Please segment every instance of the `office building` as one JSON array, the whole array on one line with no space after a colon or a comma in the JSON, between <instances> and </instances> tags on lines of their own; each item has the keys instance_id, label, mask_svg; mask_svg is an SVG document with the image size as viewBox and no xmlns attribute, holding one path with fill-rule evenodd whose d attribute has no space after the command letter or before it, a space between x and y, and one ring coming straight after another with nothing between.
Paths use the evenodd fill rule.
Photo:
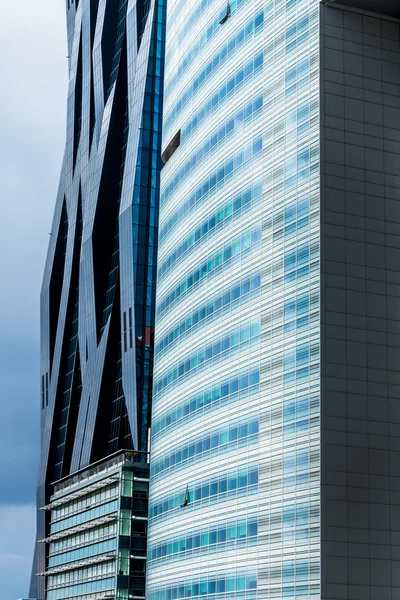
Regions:
<instances>
[{"instance_id":1,"label":"office building","mask_svg":"<svg viewBox=\"0 0 400 600\"><path fill-rule=\"evenodd\" d=\"M400 595L400 236L400 4L390 0L344 0L340 3L313 0L177 0L168 4L163 132L163 168L161 181L146 600L197 598L392 600Z\"/></svg>"},{"instance_id":2,"label":"office building","mask_svg":"<svg viewBox=\"0 0 400 600\"><path fill-rule=\"evenodd\" d=\"M125 509L135 514L137 485L126 488L121 480L141 481L141 493L146 477L152 389L159 182L161 143L162 85L164 62L165 4L162 0L67 0L67 17L69 80L66 145L41 294L41 454L37 496L38 513L37 540L29 596L42 600L144 597L144 561L139 570L134 526L131 538L114 524ZM122 450L134 452L129 469L125 468L126 453L115 475L119 481L105 485L101 475L95 482L91 474ZM113 525L98 524L108 515ZM140 532L145 539L146 526Z\"/></svg>"},{"instance_id":3,"label":"office building","mask_svg":"<svg viewBox=\"0 0 400 600\"><path fill-rule=\"evenodd\" d=\"M122 451L60 480L56 484L49 504L42 509L50 513L51 526L48 537L38 542L49 547L48 570L38 576L46 577L46 600L57 600L64 597L67 589L70 598L113 598L117 599L144 598L145 584L146 544L148 501L148 465L138 462L134 452Z\"/></svg>"}]
</instances>

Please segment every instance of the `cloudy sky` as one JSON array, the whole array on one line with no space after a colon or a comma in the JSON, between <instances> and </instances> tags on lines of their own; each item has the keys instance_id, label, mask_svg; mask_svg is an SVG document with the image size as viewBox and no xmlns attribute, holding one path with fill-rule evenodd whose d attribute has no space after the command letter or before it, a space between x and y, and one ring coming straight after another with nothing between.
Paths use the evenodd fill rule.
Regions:
<instances>
[{"instance_id":1,"label":"cloudy sky","mask_svg":"<svg viewBox=\"0 0 400 600\"><path fill-rule=\"evenodd\" d=\"M39 3L26 0L0 1L0 79L2 83L0 98L0 200L2 208L0 222L0 373L0 578L1 600L15 600L20 597L27 597L35 530L34 506L39 444L39 294L64 144L67 71L64 0L43 0Z\"/></svg>"}]
</instances>

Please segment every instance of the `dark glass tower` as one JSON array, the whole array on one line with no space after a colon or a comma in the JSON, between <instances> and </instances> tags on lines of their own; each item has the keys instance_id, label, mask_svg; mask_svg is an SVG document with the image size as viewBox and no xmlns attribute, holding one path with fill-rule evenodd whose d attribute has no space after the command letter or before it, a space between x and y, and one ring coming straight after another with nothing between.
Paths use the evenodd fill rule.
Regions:
<instances>
[{"instance_id":1,"label":"dark glass tower","mask_svg":"<svg viewBox=\"0 0 400 600\"><path fill-rule=\"evenodd\" d=\"M47 504L53 491L53 483L122 449L134 450L138 461L146 462L151 408L159 183L165 12L165 0L67 0L68 54L70 79L68 101L66 145L41 294L41 456L37 495L38 509ZM47 566L46 545L37 543L33 565L30 596L39 599L46 598L45 577L36 574L45 572ZM37 539L42 540L49 532L48 512L38 510Z\"/></svg>"}]
</instances>

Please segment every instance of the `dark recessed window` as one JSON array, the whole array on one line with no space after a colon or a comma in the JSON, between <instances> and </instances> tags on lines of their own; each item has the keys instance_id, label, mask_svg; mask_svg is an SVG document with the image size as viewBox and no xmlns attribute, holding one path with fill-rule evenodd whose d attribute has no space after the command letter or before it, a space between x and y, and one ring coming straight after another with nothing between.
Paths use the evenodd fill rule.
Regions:
<instances>
[{"instance_id":1,"label":"dark recessed window","mask_svg":"<svg viewBox=\"0 0 400 600\"><path fill-rule=\"evenodd\" d=\"M132 313L132 309L130 306L129 311L129 338L130 348L134 347L133 346L133 324Z\"/></svg>"},{"instance_id":2,"label":"dark recessed window","mask_svg":"<svg viewBox=\"0 0 400 600\"><path fill-rule=\"evenodd\" d=\"M220 18L219 22L220 24L224 24L226 22L230 15L231 11L229 2L228 1L224 9L221 11L220 15L219 19Z\"/></svg>"},{"instance_id":3,"label":"dark recessed window","mask_svg":"<svg viewBox=\"0 0 400 600\"><path fill-rule=\"evenodd\" d=\"M123 328L124 346L124 351L128 350L127 349L127 327L126 310L123 314Z\"/></svg>"},{"instance_id":4,"label":"dark recessed window","mask_svg":"<svg viewBox=\"0 0 400 600\"><path fill-rule=\"evenodd\" d=\"M46 375L42 375L42 387L41 391L42 407L43 409L48 406L48 392L49 382L48 373L44 374Z\"/></svg>"},{"instance_id":5,"label":"dark recessed window","mask_svg":"<svg viewBox=\"0 0 400 600\"><path fill-rule=\"evenodd\" d=\"M181 130L179 130L174 136L165 149L162 155L162 160L165 164L173 154L178 147L179 147L181 139Z\"/></svg>"},{"instance_id":6,"label":"dark recessed window","mask_svg":"<svg viewBox=\"0 0 400 600\"><path fill-rule=\"evenodd\" d=\"M123 344L125 353L128 349L133 347L133 319L132 306L128 310L123 313Z\"/></svg>"}]
</instances>

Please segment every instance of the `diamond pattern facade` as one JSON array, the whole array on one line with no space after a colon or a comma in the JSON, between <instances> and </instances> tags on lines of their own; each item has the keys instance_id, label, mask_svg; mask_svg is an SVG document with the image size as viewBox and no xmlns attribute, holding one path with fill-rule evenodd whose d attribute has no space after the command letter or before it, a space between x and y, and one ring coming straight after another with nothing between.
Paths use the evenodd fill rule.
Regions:
<instances>
[{"instance_id":1,"label":"diamond pattern facade","mask_svg":"<svg viewBox=\"0 0 400 600\"><path fill-rule=\"evenodd\" d=\"M38 508L48 501L52 483L121 449L135 450L140 460L146 461L151 408L159 183L163 61L165 22L165 7L161 0L67 0L69 84L66 145L41 294L41 454L37 498ZM45 598L45 577L35 575L46 570L46 545L37 544L33 566L30 595L36 598ZM45 538L48 527L45 511L38 511L38 539Z\"/></svg>"}]
</instances>

